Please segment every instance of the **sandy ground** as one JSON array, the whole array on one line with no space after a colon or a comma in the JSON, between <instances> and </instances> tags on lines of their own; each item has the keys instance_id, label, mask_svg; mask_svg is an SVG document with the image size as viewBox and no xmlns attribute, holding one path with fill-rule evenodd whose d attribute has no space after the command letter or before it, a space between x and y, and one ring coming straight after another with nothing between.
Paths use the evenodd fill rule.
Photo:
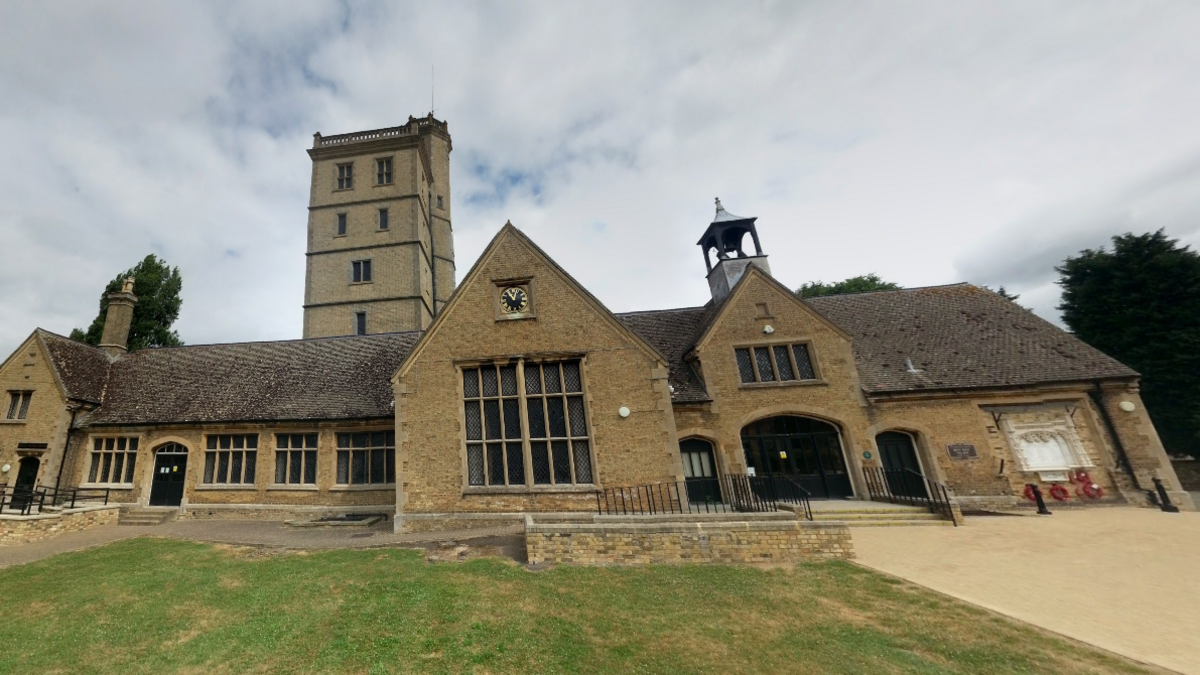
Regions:
<instances>
[{"instance_id":1,"label":"sandy ground","mask_svg":"<svg viewBox=\"0 0 1200 675\"><path fill-rule=\"evenodd\" d=\"M861 564L1134 659L1182 672L1200 675L1200 513L1167 514L1157 510L1126 508L1062 509L1051 516L971 517L964 527L858 528L853 531L854 544Z\"/></svg>"}]
</instances>

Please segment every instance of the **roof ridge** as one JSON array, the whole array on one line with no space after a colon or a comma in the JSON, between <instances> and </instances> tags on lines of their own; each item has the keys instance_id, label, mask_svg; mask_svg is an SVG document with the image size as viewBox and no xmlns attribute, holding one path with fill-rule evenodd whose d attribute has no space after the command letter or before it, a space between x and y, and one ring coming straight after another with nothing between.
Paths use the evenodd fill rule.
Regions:
<instances>
[{"instance_id":1,"label":"roof ridge","mask_svg":"<svg viewBox=\"0 0 1200 675\"><path fill-rule=\"evenodd\" d=\"M979 287L969 282L964 281L945 284L939 284L923 286L883 290L868 291L849 293L841 293L808 297L798 296L804 301L826 298L832 298L842 296L857 296L888 293L899 293L925 290L941 288L948 288L964 286Z\"/></svg>"},{"instance_id":2,"label":"roof ridge","mask_svg":"<svg viewBox=\"0 0 1200 675\"><path fill-rule=\"evenodd\" d=\"M669 312L677 312L703 310L706 309L707 305L700 305L702 306L697 306L673 308L664 309L638 310L627 312L614 313L614 315L619 317L630 316L637 314L662 313Z\"/></svg>"},{"instance_id":3,"label":"roof ridge","mask_svg":"<svg viewBox=\"0 0 1200 675\"><path fill-rule=\"evenodd\" d=\"M189 344L173 346L152 347L127 353L134 354L146 351L152 351L156 352L172 350L181 350L206 347L214 347L281 344L288 343L308 343L322 341L371 338L417 334L423 333L423 330L412 330L410 331L398 331L360 335L327 336L307 338L297 338L277 340L253 340L236 342Z\"/></svg>"}]
</instances>

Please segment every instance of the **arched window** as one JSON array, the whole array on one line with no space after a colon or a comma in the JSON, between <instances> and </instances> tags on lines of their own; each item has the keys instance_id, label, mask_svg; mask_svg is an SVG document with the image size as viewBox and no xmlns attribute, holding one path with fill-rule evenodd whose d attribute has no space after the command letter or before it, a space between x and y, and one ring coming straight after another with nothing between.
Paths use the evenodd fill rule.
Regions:
<instances>
[{"instance_id":1,"label":"arched window","mask_svg":"<svg viewBox=\"0 0 1200 675\"><path fill-rule=\"evenodd\" d=\"M747 466L755 475L778 475L794 481L819 498L842 498L854 496L843 452L838 429L831 424L809 417L785 415L761 419L742 428L741 435Z\"/></svg>"}]
</instances>

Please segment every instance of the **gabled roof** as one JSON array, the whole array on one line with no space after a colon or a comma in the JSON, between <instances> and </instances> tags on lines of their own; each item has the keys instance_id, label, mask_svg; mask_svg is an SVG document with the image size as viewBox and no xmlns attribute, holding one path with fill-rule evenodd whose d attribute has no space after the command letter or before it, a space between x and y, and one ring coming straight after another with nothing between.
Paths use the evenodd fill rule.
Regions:
<instances>
[{"instance_id":1,"label":"gabled roof","mask_svg":"<svg viewBox=\"0 0 1200 675\"><path fill-rule=\"evenodd\" d=\"M966 284L813 298L800 300L850 335L862 386L869 393L898 393L924 390L994 388L1064 382L1137 377L1137 372L1021 307L985 289ZM690 403L710 400L702 382L684 358L715 322L723 305L711 303L701 307L628 313L618 316L670 358L674 403ZM909 373L905 359L910 359L918 373Z\"/></svg>"},{"instance_id":2,"label":"gabled roof","mask_svg":"<svg viewBox=\"0 0 1200 675\"><path fill-rule=\"evenodd\" d=\"M419 332L282 341L224 344L145 349L119 356L112 363L102 406L89 418L89 424L146 424L289 420L293 421L379 418L392 416L390 376L418 339Z\"/></svg>"}]
</instances>

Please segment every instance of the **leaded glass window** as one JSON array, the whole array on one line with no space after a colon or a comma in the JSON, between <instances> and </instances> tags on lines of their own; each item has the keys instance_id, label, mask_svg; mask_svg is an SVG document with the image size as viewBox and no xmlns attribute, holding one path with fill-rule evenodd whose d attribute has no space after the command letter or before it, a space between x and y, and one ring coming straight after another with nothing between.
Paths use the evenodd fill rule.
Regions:
<instances>
[{"instance_id":1,"label":"leaded glass window","mask_svg":"<svg viewBox=\"0 0 1200 675\"><path fill-rule=\"evenodd\" d=\"M735 348L735 358L740 381L745 384L800 381L817 379L810 353L809 344L797 343L759 347L749 347Z\"/></svg>"},{"instance_id":2,"label":"leaded glass window","mask_svg":"<svg viewBox=\"0 0 1200 675\"><path fill-rule=\"evenodd\" d=\"M337 433L336 483L342 485L372 485L395 484L395 436L394 431L377 431L373 432Z\"/></svg>"},{"instance_id":3,"label":"leaded glass window","mask_svg":"<svg viewBox=\"0 0 1200 675\"><path fill-rule=\"evenodd\" d=\"M111 437L107 438L94 438L87 483L118 485L132 484L136 462L139 439L135 437Z\"/></svg>"},{"instance_id":4,"label":"leaded glass window","mask_svg":"<svg viewBox=\"0 0 1200 675\"><path fill-rule=\"evenodd\" d=\"M238 434L234 435L208 435L207 440L207 448L205 454L205 466L202 483L216 485L226 484L239 485L254 485L256 475L257 444L258 438L257 434Z\"/></svg>"},{"instance_id":5,"label":"leaded glass window","mask_svg":"<svg viewBox=\"0 0 1200 675\"><path fill-rule=\"evenodd\" d=\"M512 486L590 484L594 482L589 431L580 360L557 362L522 361L518 363L492 364L462 369L463 385L467 484L473 486Z\"/></svg>"},{"instance_id":6,"label":"leaded glass window","mask_svg":"<svg viewBox=\"0 0 1200 675\"><path fill-rule=\"evenodd\" d=\"M306 434L276 434L275 470L275 485L316 485L318 433Z\"/></svg>"}]
</instances>

